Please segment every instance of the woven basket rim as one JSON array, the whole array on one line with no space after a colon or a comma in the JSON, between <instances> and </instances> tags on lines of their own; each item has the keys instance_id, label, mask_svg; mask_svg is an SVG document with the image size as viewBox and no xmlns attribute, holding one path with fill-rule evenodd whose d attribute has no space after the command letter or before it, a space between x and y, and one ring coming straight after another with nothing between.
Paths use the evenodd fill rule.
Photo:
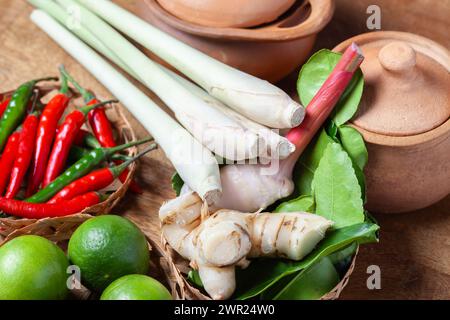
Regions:
<instances>
[{"instance_id":1,"label":"woven basket rim","mask_svg":"<svg viewBox=\"0 0 450 320\"><path fill-rule=\"evenodd\" d=\"M177 299L186 300L213 300L201 291L190 284L190 283L182 273L187 273L181 271L177 265L176 261L179 260L186 262L187 261L171 248L163 236L161 234L161 241L168 261L171 265L172 271L176 275L177 283L177 290L174 295ZM357 256L359 252L359 245L358 245L354 254L351 262L345 274L337 285L331 290L320 298L317 300L335 300L339 298L342 292L348 283L356 265Z\"/></svg>"},{"instance_id":2,"label":"woven basket rim","mask_svg":"<svg viewBox=\"0 0 450 320\"><path fill-rule=\"evenodd\" d=\"M89 207L78 213L61 217L37 219L27 219L17 218L13 216L5 218L0 218L0 236L4 237L0 245L10 240L15 237L25 234L43 233L42 229L48 229L50 233L53 228L57 235L62 227L68 233L67 225L71 225L72 221L78 219L83 216L94 216L109 213L125 195L129 188L130 183L134 178L138 164L134 161L129 167L129 173L125 183L121 183L117 190L111 193L106 200L93 206ZM133 128L123 112L120 103L116 103L107 111L113 113L114 117L110 119L117 132L121 140L128 141L136 141L136 134ZM38 88L42 98L50 93L61 88L57 85L46 85ZM0 102L9 97L14 91L0 93ZM138 151L137 147L128 148L128 154L132 156L136 155ZM56 236L48 233L48 236L58 239L64 238L63 234ZM71 88L73 98L76 99L81 96L75 93ZM64 223L67 219L68 223ZM73 109L73 106L68 107Z\"/></svg>"}]
</instances>

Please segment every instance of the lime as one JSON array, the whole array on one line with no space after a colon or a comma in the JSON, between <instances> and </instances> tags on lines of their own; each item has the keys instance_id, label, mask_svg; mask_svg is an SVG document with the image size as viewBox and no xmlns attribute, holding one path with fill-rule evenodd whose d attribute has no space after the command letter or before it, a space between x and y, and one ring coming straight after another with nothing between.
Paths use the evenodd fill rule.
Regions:
<instances>
[{"instance_id":1,"label":"lime","mask_svg":"<svg viewBox=\"0 0 450 320\"><path fill-rule=\"evenodd\" d=\"M133 275L128 275L120 278L111 283L105 290L101 296L100 300L172 300L171 294L169 292L160 282L148 276L135 274Z\"/></svg>"},{"instance_id":2,"label":"lime","mask_svg":"<svg viewBox=\"0 0 450 320\"><path fill-rule=\"evenodd\" d=\"M27 235L18 237L8 242L0 248L0 299L5 300L49 300L64 299L68 293L68 288L66 282L68 277L67 270L69 263L64 253L60 248L50 241L42 237L31 235Z\"/></svg>"},{"instance_id":3,"label":"lime","mask_svg":"<svg viewBox=\"0 0 450 320\"><path fill-rule=\"evenodd\" d=\"M89 219L78 227L69 241L68 251L69 259L80 268L81 274L81 282L87 287L96 291L101 291L109 285L113 281L125 275L132 274L146 274L149 267L149 251L147 242L144 235L133 223L126 219L115 215L106 215Z\"/></svg>"}]
</instances>

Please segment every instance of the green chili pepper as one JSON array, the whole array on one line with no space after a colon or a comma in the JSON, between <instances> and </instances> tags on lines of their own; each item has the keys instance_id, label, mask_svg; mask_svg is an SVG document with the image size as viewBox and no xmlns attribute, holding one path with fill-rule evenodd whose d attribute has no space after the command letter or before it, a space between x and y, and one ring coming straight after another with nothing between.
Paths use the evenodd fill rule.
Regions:
<instances>
[{"instance_id":1,"label":"green chili pepper","mask_svg":"<svg viewBox=\"0 0 450 320\"><path fill-rule=\"evenodd\" d=\"M88 147L93 148L101 148L101 146L99 142L95 136L93 134L89 133L87 134L86 134L84 138L84 142Z\"/></svg>"},{"instance_id":2,"label":"green chili pepper","mask_svg":"<svg viewBox=\"0 0 450 320\"><path fill-rule=\"evenodd\" d=\"M89 154L91 150L82 147L76 146L75 145L71 147L68 159L70 163L73 163L79 160Z\"/></svg>"},{"instance_id":3,"label":"green chili pepper","mask_svg":"<svg viewBox=\"0 0 450 320\"><path fill-rule=\"evenodd\" d=\"M72 146L68 158L71 163L73 163L79 160L87 155L91 152L91 149L89 149L77 146L73 145L75 146ZM111 156L112 161L113 160L129 161L132 157L122 154L115 154Z\"/></svg>"},{"instance_id":4,"label":"green chili pepper","mask_svg":"<svg viewBox=\"0 0 450 320\"><path fill-rule=\"evenodd\" d=\"M86 155L79 160L53 181L46 187L31 197L25 200L26 202L35 203L42 203L47 201L66 186L72 182L88 174L102 162L106 159L111 157L115 153L131 147L139 145L152 140L150 137L146 139L140 140L135 142L131 142L123 145L111 148L99 148L92 150Z\"/></svg>"},{"instance_id":5,"label":"green chili pepper","mask_svg":"<svg viewBox=\"0 0 450 320\"><path fill-rule=\"evenodd\" d=\"M38 79L27 82L23 84L15 91L11 97L10 101L0 121L0 153L2 152L5 144L7 140L10 135L18 126L26 114L27 108L28 103L33 93L33 90L37 82L43 81L58 80L54 77L49 77L47 78Z\"/></svg>"}]
</instances>

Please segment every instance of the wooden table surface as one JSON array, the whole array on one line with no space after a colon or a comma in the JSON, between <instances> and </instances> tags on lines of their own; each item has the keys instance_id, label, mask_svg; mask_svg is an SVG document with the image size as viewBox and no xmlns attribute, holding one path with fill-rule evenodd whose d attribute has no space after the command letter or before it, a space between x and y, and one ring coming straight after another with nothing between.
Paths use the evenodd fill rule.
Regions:
<instances>
[{"instance_id":1,"label":"wooden table surface","mask_svg":"<svg viewBox=\"0 0 450 320\"><path fill-rule=\"evenodd\" d=\"M361 248L356 268L347 287L342 295L342 299L450 299L450 196L439 203L429 208L412 213L399 215L375 215L381 227L381 239L379 244L366 245ZM68 70L85 86L94 90L104 97L111 97L110 93L84 69L35 26L28 18L31 8L24 0L0 0L0 92L12 89L24 81L56 73L58 64L64 63ZM318 46L333 46L346 37L364 31L365 9L370 4L378 4L386 13L383 19L385 28L415 32L431 37L447 47L450 45L448 35L449 23L443 18L450 7L450 1L440 1L439 5L426 0L420 1L394 1L400 5L394 6L390 0L383 1L365 0L356 2L349 0L338 0L335 18L319 37ZM160 150L141 160L138 177L146 191L143 195L128 195L114 211L118 214L124 214L138 224L146 234L155 239L159 239L159 229L155 228L158 208L163 201L174 196L170 186L170 179L173 169ZM381 290L368 290L366 286L367 267L371 265L378 265L381 270ZM145 136L146 132L138 122L130 116L132 124L140 137ZM139 0L116 0L132 11ZM285 81L283 85L294 87L294 81ZM394 10L404 15L395 16ZM143 90L153 97L151 92ZM401 9L406 6L407 10Z\"/></svg>"}]
</instances>

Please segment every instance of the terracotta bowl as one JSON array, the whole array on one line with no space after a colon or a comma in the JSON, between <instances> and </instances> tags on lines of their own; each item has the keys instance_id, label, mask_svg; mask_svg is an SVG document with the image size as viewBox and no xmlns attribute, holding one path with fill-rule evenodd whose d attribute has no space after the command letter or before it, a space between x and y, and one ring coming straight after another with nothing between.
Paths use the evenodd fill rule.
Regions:
<instances>
[{"instance_id":1,"label":"terracotta bowl","mask_svg":"<svg viewBox=\"0 0 450 320\"><path fill-rule=\"evenodd\" d=\"M214 27L251 27L274 21L291 7L295 2L295 0L248 0L244 1L238 0L205 0L201 1L193 0L157 0L160 5L167 11L181 19L190 22L200 25Z\"/></svg>"},{"instance_id":2,"label":"terracotta bowl","mask_svg":"<svg viewBox=\"0 0 450 320\"><path fill-rule=\"evenodd\" d=\"M322 30L331 19L334 11L334 0L320 0L298 1L278 20L270 24L254 28L221 28L201 26L179 19L162 8L156 0L145 0L138 3L140 7L140 15L146 20L157 27L186 43L225 63L258 77L273 82L280 80L301 65L308 57L313 47L318 32Z\"/></svg>"},{"instance_id":3,"label":"terracotta bowl","mask_svg":"<svg viewBox=\"0 0 450 320\"><path fill-rule=\"evenodd\" d=\"M450 101L448 92L449 74L444 71L450 72L450 54L447 49L428 39L410 33L394 32L376 32L356 36L338 45L334 50L342 53L351 42L357 42L367 54L362 67L366 80L366 85L361 108L366 109L365 113L353 119L353 125L363 136L367 144L369 160L366 170L367 184L368 210L375 212L388 213L409 212L429 206L447 196L450 192L450 120L448 116L450 112ZM375 105L387 91L379 88L370 88L372 76L367 74L374 69L370 65L389 65L390 61L383 61L382 50L378 56L379 61L366 61L371 59L378 60L367 52L381 43L384 49L390 42L397 46L400 42L400 49L413 48L417 54L417 69L427 77L432 71L418 64L426 59L433 62L436 68L441 68L442 81L435 79L429 79L433 85L427 88L422 86L411 93L416 100L406 102L409 97L397 97L398 101L385 99L385 106ZM390 92L398 95L412 81L418 81L413 72L403 78L399 72L392 72L393 76L401 79ZM438 87L442 87L444 94L434 108L426 99L437 100L437 96L428 93ZM424 108L430 111L425 116L419 116ZM386 73L380 77L380 87L386 78ZM387 124L396 130L390 131L384 128ZM368 99L367 95L371 96L367 107L363 101ZM400 126L396 125L402 119L408 119ZM397 63L391 67L406 67ZM377 108L377 112L370 110L370 108ZM399 53L410 54L407 50ZM407 110L401 110L405 106L409 106ZM405 134L399 134L400 128ZM438 121L435 117L439 114ZM409 60L399 60L405 62ZM392 111L393 106L396 110Z\"/></svg>"}]
</instances>

